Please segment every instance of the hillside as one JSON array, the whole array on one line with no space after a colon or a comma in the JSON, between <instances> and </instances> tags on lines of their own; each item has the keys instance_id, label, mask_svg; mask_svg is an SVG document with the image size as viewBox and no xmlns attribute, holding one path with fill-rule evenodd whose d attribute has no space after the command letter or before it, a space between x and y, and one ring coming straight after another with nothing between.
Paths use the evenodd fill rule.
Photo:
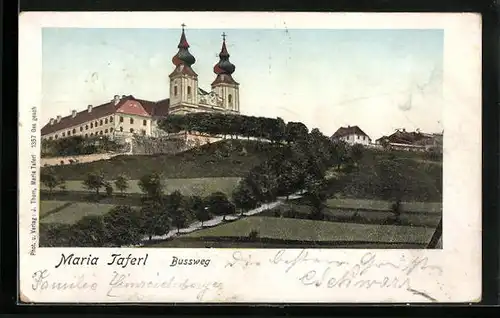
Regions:
<instances>
[{"instance_id":1,"label":"hillside","mask_svg":"<svg viewBox=\"0 0 500 318\"><path fill-rule=\"evenodd\" d=\"M347 197L381 200L395 200L397 197L404 201L439 202L442 201L442 188L443 176L442 161L437 160L433 161L424 159L422 154L410 153L399 154L374 151L365 151L364 155L359 164L358 169L340 178L339 182L335 184L336 188L341 190L340 192Z\"/></svg>"},{"instance_id":2,"label":"hillside","mask_svg":"<svg viewBox=\"0 0 500 318\"><path fill-rule=\"evenodd\" d=\"M208 144L177 154L139 155L121 155L108 160L104 160L87 163L51 167L57 174L66 180L83 180L88 172L101 170L107 179L113 179L124 172L131 179L140 179L143 175L154 172L161 172L167 178L192 178L215 177L244 177L247 171L275 153L277 146L269 143L262 143L257 141L239 140L224 140L214 143Z\"/></svg>"}]
</instances>

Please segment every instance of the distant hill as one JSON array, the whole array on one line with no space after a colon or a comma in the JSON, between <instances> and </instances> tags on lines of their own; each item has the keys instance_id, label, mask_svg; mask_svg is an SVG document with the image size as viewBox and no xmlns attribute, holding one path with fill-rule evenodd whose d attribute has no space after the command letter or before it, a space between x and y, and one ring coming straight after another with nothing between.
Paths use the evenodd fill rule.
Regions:
<instances>
[{"instance_id":1,"label":"distant hill","mask_svg":"<svg viewBox=\"0 0 500 318\"><path fill-rule=\"evenodd\" d=\"M243 177L250 169L276 153L277 145L256 141L228 139L194 148L187 151L175 154L141 155L120 155L108 160L103 160L87 163L56 166L51 167L60 176L67 180L83 180L88 172L101 170L107 179L113 179L124 172L131 179L138 179L147 173L160 172L167 178L192 178L215 177Z\"/></svg>"}]
</instances>

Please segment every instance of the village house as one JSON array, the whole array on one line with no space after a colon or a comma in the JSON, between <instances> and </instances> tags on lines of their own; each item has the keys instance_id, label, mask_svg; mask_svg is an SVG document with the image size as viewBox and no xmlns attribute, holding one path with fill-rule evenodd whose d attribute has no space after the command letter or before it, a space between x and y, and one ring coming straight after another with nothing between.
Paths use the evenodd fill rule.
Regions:
<instances>
[{"instance_id":1,"label":"village house","mask_svg":"<svg viewBox=\"0 0 500 318\"><path fill-rule=\"evenodd\" d=\"M332 142L336 140L341 140L346 142L351 145L358 144L369 146L371 143L371 138L362 130L357 126L349 126L345 127L340 127L331 137Z\"/></svg>"},{"instance_id":2,"label":"village house","mask_svg":"<svg viewBox=\"0 0 500 318\"><path fill-rule=\"evenodd\" d=\"M434 133L432 134L419 132L421 131L417 129L417 130L413 132L407 132L406 129L397 129L394 133L388 136L384 136L376 140L376 144L383 147L392 149L396 150L411 151L428 151L432 149L436 149L442 152L443 140L443 133Z\"/></svg>"},{"instance_id":3,"label":"village house","mask_svg":"<svg viewBox=\"0 0 500 318\"><path fill-rule=\"evenodd\" d=\"M215 79L211 84L211 90L204 90L198 86L198 76L192 67L196 60L190 52L183 25L177 53L173 56L172 61L175 67L170 76L170 97L159 101L152 101L136 98L131 95L116 95L107 102L97 106L90 105L84 110L73 110L70 115L53 117L41 130L42 140L53 140L75 136L89 137L100 136L106 136L114 140L125 140L129 137L139 135L157 137L165 134L158 126L159 120L166 118L168 114L184 114L194 112L207 112L240 113L239 96L239 84L232 77L236 67L230 62L224 34L218 63L214 66ZM200 141L205 142L208 137Z\"/></svg>"}]
</instances>

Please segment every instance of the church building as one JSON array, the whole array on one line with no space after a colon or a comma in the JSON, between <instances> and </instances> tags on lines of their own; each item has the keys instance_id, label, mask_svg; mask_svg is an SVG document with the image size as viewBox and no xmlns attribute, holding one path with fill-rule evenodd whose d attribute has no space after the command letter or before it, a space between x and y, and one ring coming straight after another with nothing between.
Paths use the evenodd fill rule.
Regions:
<instances>
[{"instance_id":1,"label":"church building","mask_svg":"<svg viewBox=\"0 0 500 318\"><path fill-rule=\"evenodd\" d=\"M175 68L169 76L170 82L170 97L159 101L150 101L136 98L131 95L116 95L109 101L98 106L88 105L86 109L79 111L73 110L70 115L53 117L41 130L42 140L52 140L74 136L90 137L99 136L107 136L113 139L118 140L137 135L157 137L165 133L157 127L158 121L165 118L170 114L184 114L194 112L217 112L238 114L240 110L239 97L239 84L232 76L235 70L235 65L230 62L224 32L219 59L213 69L215 77L210 90L204 90L199 86L197 74L193 68L196 59L189 51L190 46L187 41L183 24L177 53L171 58Z\"/></svg>"}]
</instances>

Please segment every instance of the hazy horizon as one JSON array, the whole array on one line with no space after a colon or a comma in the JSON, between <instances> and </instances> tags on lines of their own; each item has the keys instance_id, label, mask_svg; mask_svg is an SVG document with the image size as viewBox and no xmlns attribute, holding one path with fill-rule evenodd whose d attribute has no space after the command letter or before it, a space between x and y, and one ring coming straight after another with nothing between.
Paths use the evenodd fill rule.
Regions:
<instances>
[{"instance_id":1,"label":"hazy horizon","mask_svg":"<svg viewBox=\"0 0 500 318\"><path fill-rule=\"evenodd\" d=\"M443 30L413 30L267 29L186 29L186 34L191 53L197 58L193 68L198 74L199 87L208 90L215 77L213 66L217 63L222 41L221 33L225 32L231 62L237 67L233 76L240 84L240 109L242 114L269 117L280 117L287 121L302 121L311 129L317 128L330 137L340 126L357 125L374 140L399 128L429 132L442 132ZM44 28L42 32L42 99L41 118L43 126L52 117L69 115L72 109L85 110L88 104L99 105L109 101L115 95L129 95L146 100L161 100L169 97L168 76L174 68L170 58L176 53L181 29L118 29Z\"/></svg>"}]
</instances>

